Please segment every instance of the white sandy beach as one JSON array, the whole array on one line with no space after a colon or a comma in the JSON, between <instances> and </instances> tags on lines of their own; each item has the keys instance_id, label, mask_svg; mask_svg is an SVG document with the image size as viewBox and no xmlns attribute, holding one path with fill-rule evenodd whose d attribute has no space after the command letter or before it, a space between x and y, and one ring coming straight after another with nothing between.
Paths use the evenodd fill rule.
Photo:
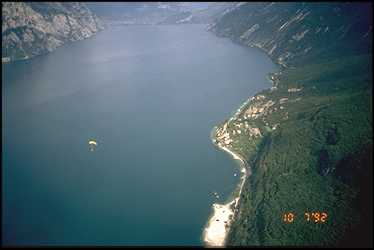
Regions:
<instances>
[{"instance_id":1,"label":"white sandy beach","mask_svg":"<svg viewBox=\"0 0 374 250\"><path fill-rule=\"evenodd\" d=\"M207 247L221 247L225 246L226 239L234 216L234 211L237 207L239 203L241 193L246 177L245 161L238 155L225 147L219 147L223 150L227 152L233 156L233 158L241 161L241 174L242 172L241 180L239 184L239 192L238 196L231 201L226 204L221 204L213 203L213 214L204 230L203 239Z\"/></svg>"}]
</instances>

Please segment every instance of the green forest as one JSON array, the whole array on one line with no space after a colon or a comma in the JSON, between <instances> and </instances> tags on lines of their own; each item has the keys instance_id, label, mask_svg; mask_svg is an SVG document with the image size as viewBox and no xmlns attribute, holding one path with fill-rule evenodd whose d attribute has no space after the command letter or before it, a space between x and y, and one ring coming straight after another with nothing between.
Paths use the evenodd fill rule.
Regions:
<instances>
[{"instance_id":1,"label":"green forest","mask_svg":"<svg viewBox=\"0 0 374 250\"><path fill-rule=\"evenodd\" d=\"M368 246L372 244L372 117L372 37L364 34L369 26L372 14L365 4L352 5L317 3L310 4L290 3L285 6L280 3L275 4L259 3L260 6L248 4L221 19L214 28L217 34L229 37L243 44L261 48L276 62L288 51L288 55L293 54L287 62L287 66L280 65L280 72L273 74L276 90L266 90L258 93L275 103L276 111L266 113L262 119L246 119L244 110L238 117L261 129L262 137L249 139L245 134L237 135L234 139L233 148L248 160L252 173L245 184L238 213L231 228L227 245L232 246L243 245L269 245L350 246ZM330 27L332 33L325 36L306 36L298 44L287 41L296 31L306 29L318 31L324 27ZM296 24L290 25L289 29L283 32L270 32L286 21L290 24L294 13L306 13L307 18ZM324 213L328 216L325 221L307 220L305 213ZM253 31L251 37L237 38L245 31L245 27L252 27L256 23L262 28ZM333 18L328 11L340 9L340 18ZM294 215L292 222L284 221L284 215L290 213ZM307 46L313 47L312 52L307 54L303 49ZM279 20L272 25L272 18L277 15ZM345 25L350 28L340 37ZM235 126L227 125L229 131ZM276 124L280 125L274 129L270 128ZM280 105L282 97L286 101ZM289 89L301 90L294 92Z\"/></svg>"}]
</instances>

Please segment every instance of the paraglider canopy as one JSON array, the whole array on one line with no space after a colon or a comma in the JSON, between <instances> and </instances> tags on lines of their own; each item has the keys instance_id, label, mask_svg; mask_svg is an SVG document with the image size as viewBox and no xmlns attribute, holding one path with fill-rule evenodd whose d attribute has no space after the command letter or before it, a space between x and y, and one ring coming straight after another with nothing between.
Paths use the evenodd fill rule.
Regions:
<instances>
[{"instance_id":1,"label":"paraglider canopy","mask_svg":"<svg viewBox=\"0 0 374 250\"><path fill-rule=\"evenodd\" d=\"M89 140L88 144L89 144L90 151L94 151L95 150L97 145L98 145L96 141L94 140Z\"/></svg>"}]
</instances>

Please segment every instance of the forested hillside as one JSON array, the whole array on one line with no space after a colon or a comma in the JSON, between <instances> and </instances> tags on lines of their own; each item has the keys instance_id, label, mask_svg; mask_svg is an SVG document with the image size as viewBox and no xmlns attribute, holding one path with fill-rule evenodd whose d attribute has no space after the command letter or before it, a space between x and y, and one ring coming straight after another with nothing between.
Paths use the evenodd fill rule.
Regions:
<instances>
[{"instance_id":1,"label":"forested hillside","mask_svg":"<svg viewBox=\"0 0 374 250\"><path fill-rule=\"evenodd\" d=\"M229 146L248 160L252 171L243 192L239 211L230 232L228 245L326 245L367 246L372 244L372 67L372 3L248 3L229 12L211 25L210 29L218 35L228 37L244 45L263 49L275 63L279 64L281 70L268 76L273 82L273 87L260 93L241 109L235 118L220 124L221 129L225 124L232 140ZM250 133L237 133L236 128L242 124L259 129L261 136L254 136ZM284 221L284 214L294 214L292 222ZM312 212L314 216L324 213L326 218L308 218Z\"/></svg>"}]
</instances>

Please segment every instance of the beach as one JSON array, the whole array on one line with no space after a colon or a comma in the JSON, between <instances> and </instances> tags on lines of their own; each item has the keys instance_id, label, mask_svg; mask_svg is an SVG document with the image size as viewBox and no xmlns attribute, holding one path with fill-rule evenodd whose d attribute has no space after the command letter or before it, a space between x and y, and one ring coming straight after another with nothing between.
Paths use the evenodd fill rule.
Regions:
<instances>
[{"instance_id":1,"label":"beach","mask_svg":"<svg viewBox=\"0 0 374 250\"><path fill-rule=\"evenodd\" d=\"M220 149L228 153L236 160L240 161L241 172L241 176L240 181L238 185L239 191L237 195L233 197L230 201L225 204L221 204L215 203L212 205L213 209L213 213L206 226L203 233L203 241L207 247L221 247L225 246L226 239L228 234L236 212L239 204L241 194L247 175L247 169L248 165L244 159L239 155L226 147L217 145Z\"/></svg>"}]
</instances>

